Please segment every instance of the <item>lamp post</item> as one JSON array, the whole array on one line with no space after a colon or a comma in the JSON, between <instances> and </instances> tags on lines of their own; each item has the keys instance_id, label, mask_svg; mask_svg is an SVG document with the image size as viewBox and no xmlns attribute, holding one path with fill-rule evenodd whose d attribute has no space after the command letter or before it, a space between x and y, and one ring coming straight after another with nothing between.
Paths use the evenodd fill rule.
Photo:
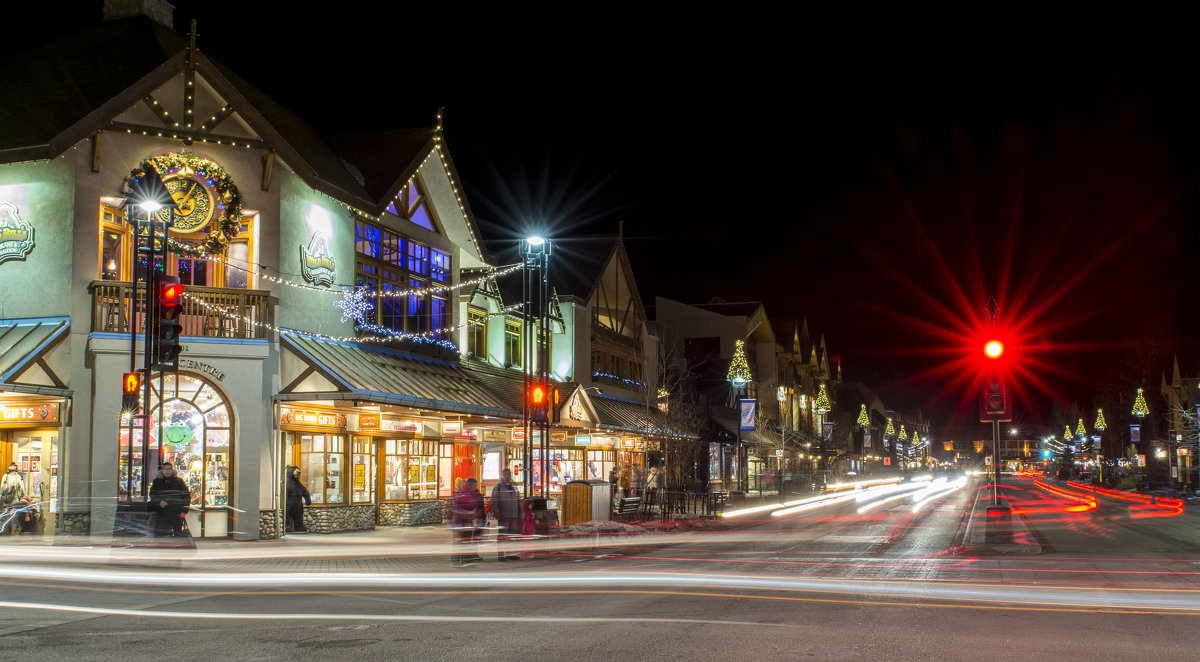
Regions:
<instances>
[{"instance_id":1,"label":"lamp post","mask_svg":"<svg viewBox=\"0 0 1200 662\"><path fill-rule=\"evenodd\" d=\"M819 419L820 449L819 470L824 474L827 469L827 459L826 436L824 430L824 415L831 410L831 403L829 399L825 384L819 384L819 389L815 404L815 408L818 414Z\"/></svg>"},{"instance_id":2,"label":"lamp post","mask_svg":"<svg viewBox=\"0 0 1200 662\"><path fill-rule=\"evenodd\" d=\"M745 389L752 379L750 368L745 353L744 342L741 338L735 341L734 353L731 360L727 376L735 393L736 408L737 446L735 451L738 462L733 480L740 490L744 490L746 486L742 486L742 476L746 472L745 461L743 454L741 433L743 426L743 415Z\"/></svg>"},{"instance_id":3,"label":"lamp post","mask_svg":"<svg viewBox=\"0 0 1200 662\"><path fill-rule=\"evenodd\" d=\"M534 422L530 415L531 408L530 395L532 384L548 384L548 345L544 342L548 326L548 269L552 246L549 241L539 236L532 236L522 241L522 252L524 260L523 293L524 320L523 331L523 374L524 390L523 423L525 434L522 451L524 469L523 494L527 496L535 494L537 486L533 480L533 439L535 427L539 433L539 463L543 498L548 497L549 475L548 419Z\"/></svg>"}]
</instances>

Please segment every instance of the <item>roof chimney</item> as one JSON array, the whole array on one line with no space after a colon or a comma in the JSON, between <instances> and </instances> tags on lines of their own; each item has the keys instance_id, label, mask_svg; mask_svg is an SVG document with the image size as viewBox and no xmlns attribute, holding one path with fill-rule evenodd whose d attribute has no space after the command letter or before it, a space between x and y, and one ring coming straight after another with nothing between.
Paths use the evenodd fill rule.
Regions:
<instances>
[{"instance_id":1,"label":"roof chimney","mask_svg":"<svg viewBox=\"0 0 1200 662\"><path fill-rule=\"evenodd\" d=\"M173 14L175 6L163 0L104 0L103 16L104 20L127 18L142 15L146 16L169 29L173 29Z\"/></svg>"}]
</instances>

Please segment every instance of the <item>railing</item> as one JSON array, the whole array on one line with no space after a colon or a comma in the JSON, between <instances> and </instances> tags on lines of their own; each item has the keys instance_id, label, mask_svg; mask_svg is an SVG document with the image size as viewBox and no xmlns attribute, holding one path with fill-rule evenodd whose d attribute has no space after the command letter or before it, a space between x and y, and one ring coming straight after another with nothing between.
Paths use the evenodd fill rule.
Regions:
<instances>
[{"instance_id":1,"label":"railing","mask_svg":"<svg viewBox=\"0 0 1200 662\"><path fill-rule=\"evenodd\" d=\"M268 330L263 324L270 324L269 292L261 290L185 286L185 295L181 304L183 308L180 318L183 336L259 339L267 338ZM102 280L92 282L89 287L93 297L92 331L97 332L129 333L131 321L137 331L143 329L145 310L145 284Z\"/></svg>"},{"instance_id":2,"label":"railing","mask_svg":"<svg viewBox=\"0 0 1200 662\"><path fill-rule=\"evenodd\" d=\"M648 493L643 492L640 506L642 519L659 518L665 520L680 517L717 517L728 500L728 492L690 492L659 490L652 498Z\"/></svg>"}]
</instances>

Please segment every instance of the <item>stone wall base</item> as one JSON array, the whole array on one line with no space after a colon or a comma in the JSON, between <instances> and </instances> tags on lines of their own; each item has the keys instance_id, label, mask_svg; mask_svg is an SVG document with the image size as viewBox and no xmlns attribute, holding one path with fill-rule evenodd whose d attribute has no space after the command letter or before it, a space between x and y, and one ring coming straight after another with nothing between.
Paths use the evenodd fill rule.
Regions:
<instances>
[{"instance_id":1,"label":"stone wall base","mask_svg":"<svg viewBox=\"0 0 1200 662\"><path fill-rule=\"evenodd\" d=\"M63 512L58 514L58 535L81 535L85 536L90 534L91 524L91 519L90 512Z\"/></svg>"},{"instance_id":2,"label":"stone wall base","mask_svg":"<svg viewBox=\"0 0 1200 662\"><path fill-rule=\"evenodd\" d=\"M356 506L305 507L304 512L305 529L313 533L329 533L351 531L373 530L376 525L376 506L372 505Z\"/></svg>"},{"instance_id":3,"label":"stone wall base","mask_svg":"<svg viewBox=\"0 0 1200 662\"><path fill-rule=\"evenodd\" d=\"M446 511L445 502L438 500L429 500L427 501L413 501L401 503L385 503L379 505L378 523L383 526L402 526L435 525L441 524Z\"/></svg>"},{"instance_id":4,"label":"stone wall base","mask_svg":"<svg viewBox=\"0 0 1200 662\"><path fill-rule=\"evenodd\" d=\"M274 510L260 510L258 530L259 539L275 539L278 537L276 532L283 532L282 512Z\"/></svg>"}]
</instances>

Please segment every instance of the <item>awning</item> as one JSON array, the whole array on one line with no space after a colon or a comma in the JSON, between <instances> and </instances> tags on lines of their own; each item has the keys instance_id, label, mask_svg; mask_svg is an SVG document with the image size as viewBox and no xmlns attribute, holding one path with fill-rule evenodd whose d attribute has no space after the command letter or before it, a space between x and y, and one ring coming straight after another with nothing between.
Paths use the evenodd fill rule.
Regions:
<instances>
[{"instance_id":1,"label":"awning","mask_svg":"<svg viewBox=\"0 0 1200 662\"><path fill-rule=\"evenodd\" d=\"M743 443L749 444L753 444L761 448L776 449L780 447L778 442L770 438L756 430L744 430L740 432L740 437ZM727 418L722 416L712 415L711 418L719 425L723 427L732 435L736 437L738 434L738 427L736 421L732 418Z\"/></svg>"},{"instance_id":2,"label":"awning","mask_svg":"<svg viewBox=\"0 0 1200 662\"><path fill-rule=\"evenodd\" d=\"M520 412L512 409L497 395L464 370L457 360L447 360L358 343L320 339L292 332L282 332L281 345L290 350L309 364L309 372L319 373L332 387L321 390L306 390L301 376L285 387L278 400L358 400L382 404L391 404L442 412L520 419Z\"/></svg>"},{"instance_id":3,"label":"awning","mask_svg":"<svg viewBox=\"0 0 1200 662\"><path fill-rule=\"evenodd\" d=\"M642 402L613 397L593 392L587 395L599 419L597 423L602 427L619 429L648 435L693 438L697 438L697 435L673 430L670 422L666 416L657 409Z\"/></svg>"},{"instance_id":4,"label":"awning","mask_svg":"<svg viewBox=\"0 0 1200 662\"><path fill-rule=\"evenodd\" d=\"M0 320L0 391L18 392L63 397L70 397L72 393L42 359L66 333L69 328L70 317L48 317L10 320Z\"/></svg>"}]
</instances>

